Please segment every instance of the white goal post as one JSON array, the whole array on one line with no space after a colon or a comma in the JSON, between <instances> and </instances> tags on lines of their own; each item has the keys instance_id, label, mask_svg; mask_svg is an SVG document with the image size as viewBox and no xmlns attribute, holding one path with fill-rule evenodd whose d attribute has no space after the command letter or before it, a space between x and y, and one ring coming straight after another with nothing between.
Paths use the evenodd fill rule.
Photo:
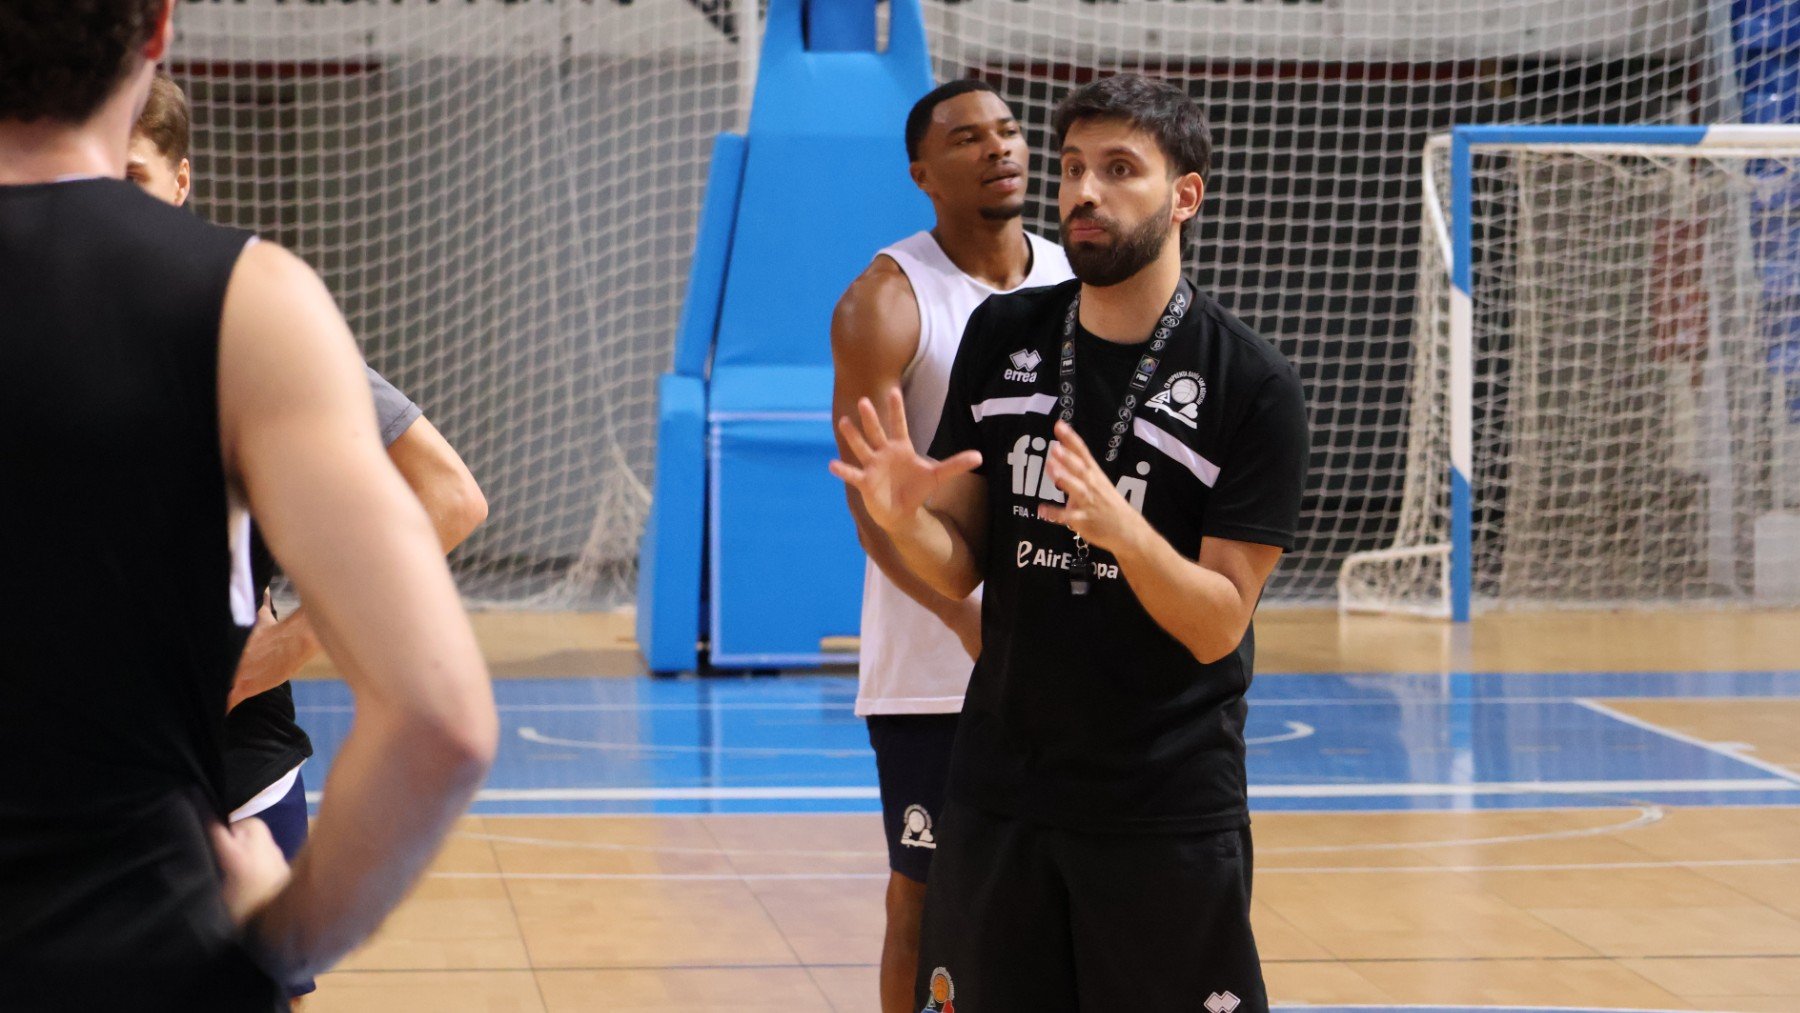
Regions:
<instances>
[{"instance_id":1,"label":"white goal post","mask_svg":"<svg viewBox=\"0 0 1800 1013\"><path fill-rule=\"evenodd\" d=\"M1459 126L1426 146L1403 502L1393 545L1350 555L1337 578L1340 609L1468 619L1474 609L1786 605L1800 602L1800 275L1800 127Z\"/></svg>"}]
</instances>

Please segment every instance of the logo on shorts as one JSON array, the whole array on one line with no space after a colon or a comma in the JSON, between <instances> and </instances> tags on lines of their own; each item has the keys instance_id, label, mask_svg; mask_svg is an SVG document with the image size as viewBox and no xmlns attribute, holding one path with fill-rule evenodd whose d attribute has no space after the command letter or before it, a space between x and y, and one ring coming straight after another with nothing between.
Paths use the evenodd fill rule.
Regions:
<instances>
[{"instance_id":1,"label":"logo on shorts","mask_svg":"<svg viewBox=\"0 0 1800 1013\"><path fill-rule=\"evenodd\" d=\"M932 828L932 819L924 807L916 804L908 807L904 813L900 844L904 846L935 849L936 843Z\"/></svg>"},{"instance_id":2,"label":"logo on shorts","mask_svg":"<svg viewBox=\"0 0 1800 1013\"><path fill-rule=\"evenodd\" d=\"M1241 1004L1241 1000L1229 991L1221 993L1212 993L1205 1002L1205 1008L1211 1013L1233 1013Z\"/></svg>"},{"instance_id":3,"label":"logo on shorts","mask_svg":"<svg viewBox=\"0 0 1800 1013\"><path fill-rule=\"evenodd\" d=\"M1032 383L1036 381L1038 376L1036 370L1042 359L1041 354L1034 349L1022 349L1013 353L1008 357L1013 367L1005 371L1004 378L1009 381Z\"/></svg>"},{"instance_id":4,"label":"logo on shorts","mask_svg":"<svg viewBox=\"0 0 1800 1013\"><path fill-rule=\"evenodd\" d=\"M955 986L947 968L939 967L932 972L930 984L930 997L928 1005L919 1013L954 1013Z\"/></svg>"},{"instance_id":5,"label":"logo on shorts","mask_svg":"<svg viewBox=\"0 0 1800 1013\"><path fill-rule=\"evenodd\" d=\"M1147 403L1148 407L1177 419L1191 428L1197 428L1198 411L1207 394L1207 385L1197 372L1185 371L1174 373L1161 392L1151 397Z\"/></svg>"}]
</instances>

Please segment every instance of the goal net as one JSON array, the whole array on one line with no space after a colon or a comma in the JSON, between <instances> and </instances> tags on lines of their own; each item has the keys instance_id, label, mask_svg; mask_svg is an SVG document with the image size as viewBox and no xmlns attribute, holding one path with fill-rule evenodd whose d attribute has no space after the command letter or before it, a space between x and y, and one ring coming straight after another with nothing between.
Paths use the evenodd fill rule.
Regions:
<instances>
[{"instance_id":1,"label":"goal net","mask_svg":"<svg viewBox=\"0 0 1800 1013\"><path fill-rule=\"evenodd\" d=\"M1795 472L1800 403L1786 387L1800 322L1800 128L1593 129L1566 131L1470 131L1467 159L1454 160L1447 137L1426 146L1403 506L1393 546L1351 556L1340 575L1341 602L1350 609L1449 614L1459 593L1480 607L1655 607L1799 602ZM1464 257L1469 311L1459 326L1453 270ZM1468 460L1455 460L1458 415L1469 439ZM1467 475L1467 507L1453 501L1453 473ZM1461 560L1452 551L1460 537L1469 548ZM1467 367L1455 362L1458 345L1467 349Z\"/></svg>"},{"instance_id":2,"label":"goal net","mask_svg":"<svg viewBox=\"0 0 1800 1013\"><path fill-rule=\"evenodd\" d=\"M542 607L619 605L632 598L638 541L648 512L655 426L655 376L668 368L713 136L737 126L740 98L738 24L728 5L707 13L682 0L589 4L336 3L320 6L251 1L232 5L180 5L172 71L194 103L195 204L211 220L252 229L291 246L324 275L373 366L421 405L476 474L490 502L489 519L451 559L461 589L475 602Z\"/></svg>"},{"instance_id":3,"label":"goal net","mask_svg":"<svg viewBox=\"0 0 1800 1013\"><path fill-rule=\"evenodd\" d=\"M655 376L669 363L713 134L739 126L753 79L759 5L742 0L285 2L182 3L172 70L196 100L196 201L202 214L279 239L319 267L343 305L370 361L414 397L469 461L491 498L490 520L452 560L465 593L484 602L539 606L629 604L653 461ZM1121 0L924 0L937 77L982 77L1013 103L1036 155L1027 226L1056 236L1050 113L1069 89L1102 73L1137 70L1180 84L1209 112L1216 133L1216 167L1190 262L1197 280L1299 364L1309 397L1315 444L1298 548L1285 557L1266 597L1273 603L1331 603L1346 558L1395 543L1408 499L1418 284L1419 151L1430 134L1464 122L1702 123L1735 119L1729 2L1719 0L1297 0L1290 2ZM898 136L892 173L907 171Z\"/></svg>"}]
</instances>

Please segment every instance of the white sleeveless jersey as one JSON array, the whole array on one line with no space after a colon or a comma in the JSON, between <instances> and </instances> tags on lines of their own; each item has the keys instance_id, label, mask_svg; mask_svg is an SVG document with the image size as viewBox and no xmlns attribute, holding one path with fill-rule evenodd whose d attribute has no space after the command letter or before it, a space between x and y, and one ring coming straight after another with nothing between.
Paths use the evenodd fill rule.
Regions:
<instances>
[{"instance_id":1,"label":"white sleeveless jersey","mask_svg":"<svg viewBox=\"0 0 1800 1013\"><path fill-rule=\"evenodd\" d=\"M935 616L900 590L871 562L867 563L861 622L857 715L959 713L973 665L956 635ZM953 362L969 317L987 297L1000 293L959 270L928 231L922 231L879 252L894 261L906 275L917 300L921 324L918 347L902 378L907 422L915 449L924 454L935 436ZM1058 245L1027 232L1033 264L1020 289L1056 285L1073 277L1064 253Z\"/></svg>"}]
</instances>

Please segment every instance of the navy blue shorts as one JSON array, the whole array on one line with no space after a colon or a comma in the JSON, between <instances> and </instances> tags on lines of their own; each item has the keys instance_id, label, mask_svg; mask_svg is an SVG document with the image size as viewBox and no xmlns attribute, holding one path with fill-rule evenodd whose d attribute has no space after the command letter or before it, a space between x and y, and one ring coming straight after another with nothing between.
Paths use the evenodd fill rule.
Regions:
<instances>
[{"instance_id":1,"label":"navy blue shorts","mask_svg":"<svg viewBox=\"0 0 1800 1013\"><path fill-rule=\"evenodd\" d=\"M298 773L289 792L268 808L253 815L266 823L274 839L287 859L291 863L307 840L309 827L303 770ZM316 982L310 978L300 982L291 984L288 990L289 997L298 997L316 991Z\"/></svg>"},{"instance_id":2,"label":"navy blue shorts","mask_svg":"<svg viewBox=\"0 0 1800 1013\"><path fill-rule=\"evenodd\" d=\"M925 883L937 845L936 821L943 808L949 766L959 715L960 714L874 715L867 718L870 741L875 751L890 869L917 882Z\"/></svg>"}]
</instances>

